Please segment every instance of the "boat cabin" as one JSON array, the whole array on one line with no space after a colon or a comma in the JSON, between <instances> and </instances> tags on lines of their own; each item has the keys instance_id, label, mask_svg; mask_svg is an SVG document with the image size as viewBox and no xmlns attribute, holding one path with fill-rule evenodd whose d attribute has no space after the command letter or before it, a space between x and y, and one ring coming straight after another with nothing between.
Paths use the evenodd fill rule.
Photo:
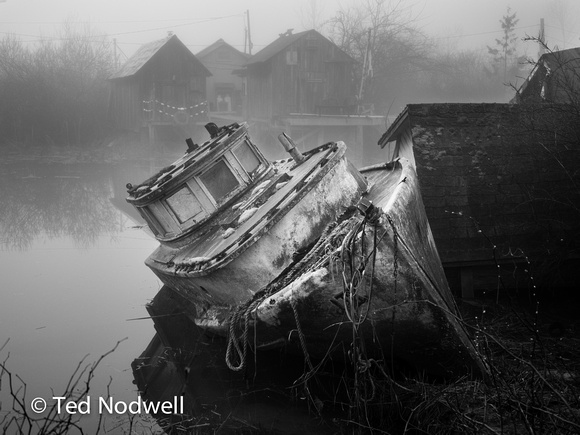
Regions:
<instances>
[{"instance_id":1,"label":"boat cabin","mask_svg":"<svg viewBox=\"0 0 580 435\"><path fill-rule=\"evenodd\" d=\"M126 200L135 206L159 240L174 240L196 228L220 211L234 199L246 192L255 182L269 171L271 166L256 146L251 142L245 125L234 124L216 132L214 137L199 147L190 141L188 152L181 158L138 186L127 185L130 197Z\"/></svg>"}]
</instances>

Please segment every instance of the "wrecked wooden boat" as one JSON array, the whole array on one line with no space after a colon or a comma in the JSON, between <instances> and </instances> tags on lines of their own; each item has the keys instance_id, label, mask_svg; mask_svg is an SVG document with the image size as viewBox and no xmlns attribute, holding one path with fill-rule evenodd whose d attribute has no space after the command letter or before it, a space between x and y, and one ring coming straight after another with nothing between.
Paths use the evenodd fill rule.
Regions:
<instances>
[{"instance_id":1,"label":"wrecked wooden boat","mask_svg":"<svg viewBox=\"0 0 580 435\"><path fill-rule=\"evenodd\" d=\"M335 353L405 364L442 376L473 372L485 373L485 368L461 322L442 267L424 209L414 168L405 158L357 171L346 159L344 143L330 143L300 155L287 135L279 138L292 158L269 163L250 139L245 123L209 129L211 139L199 147L189 142L188 152L172 165L137 186L128 185L130 202L138 209L161 244L146 262L164 284L190 302L185 310L188 317L204 331L229 338L226 355L229 368L239 370L244 366L249 348L265 350L280 347L321 358Z\"/></svg>"},{"instance_id":2,"label":"wrecked wooden boat","mask_svg":"<svg viewBox=\"0 0 580 435\"><path fill-rule=\"evenodd\" d=\"M367 187L366 181L346 159L344 142L329 143L302 154L295 147L291 139L282 134L279 139L292 158L269 162L251 140L245 122L219 128L214 124L206 125L211 139L198 146L188 139L188 149L184 156L146 181L136 185L128 184L128 202L134 206L147 223L160 244L145 262L163 282L195 304L197 318L217 325L223 323L238 306L252 299L257 291L275 278L292 263L295 255L312 244L324 228L358 200ZM220 319L213 319L216 309L221 314Z\"/></svg>"},{"instance_id":3,"label":"wrecked wooden boat","mask_svg":"<svg viewBox=\"0 0 580 435\"><path fill-rule=\"evenodd\" d=\"M437 376L455 376L460 373L486 374L485 366L464 328L446 280L424 209L414 168L403 158L390 163L360 170L369 183L369 190L362 195L356 209L349 209L328 227L310 251L278 277L249 303L239 309L231 321L228 354L233 367L241 367L246 356L244 338L249 336L257 349L283 347L303 352L305 356L319 359L336 354L349 354L354 363L381 360L394 365L403 364Z\"/></svg>"}]
</instances>

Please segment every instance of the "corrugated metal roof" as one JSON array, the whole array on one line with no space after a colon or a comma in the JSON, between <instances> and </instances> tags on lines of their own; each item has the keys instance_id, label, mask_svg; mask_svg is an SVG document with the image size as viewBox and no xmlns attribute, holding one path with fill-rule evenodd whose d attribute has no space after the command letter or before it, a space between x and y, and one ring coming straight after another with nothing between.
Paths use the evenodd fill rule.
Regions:
<instances>
[{"instance_id":1,"label":"corrugated metal roof","mask_svg":"<svg viewBox=\"0 0 580 435\"><path fill-rule=\"evenodd\" d=\"M200 68L206 69L206 75L210 76L211 74L187 47L178 39L176 35L172 35L163 39L150 42L140 47L127 61L119 70L110 77L110 79L115 79L133 76L140 71L149 60L163 47L171 41L174 40L179 43L190 53L192 58L200 65Z\"/></svg>"}]
</instances>

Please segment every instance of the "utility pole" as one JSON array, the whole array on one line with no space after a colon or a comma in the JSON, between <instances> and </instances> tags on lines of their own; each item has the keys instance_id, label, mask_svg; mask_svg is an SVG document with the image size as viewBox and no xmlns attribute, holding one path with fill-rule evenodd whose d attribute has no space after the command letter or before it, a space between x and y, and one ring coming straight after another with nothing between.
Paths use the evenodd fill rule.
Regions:
<instances>
[{"instance_id":1,"label":"utility pole","mask_svg":"<svg viewBox=\"0 0 580 435\"><path fill-rule=\"evenodd\" d=\"M371 49L370 44L371 46L371 38L372 30L370 27L368 30L368 35L367 44L364 57L363 66L361 77L361 81L358 95L359 105L361 101L363 94L363 88L366 75L369 73L371 58Z\"/></svg>"},{"instance_id":2,"label":"utility pole","mask_svg":"<svg viewBox=\"0 0 580 435\"><path fill-rule=\"evenodd\" d=\"M117 42L116 38L113 38L114 59L114 66L116 70L118 67L117 47Z\"/></svg>"},{"instance_id":3,"label":"utility pole","mask_svg":"<svg viewBox=\"0 0 580 435\"><path fill-rule=\"evenodd\" d=\"M248 52L251 56L252 52L252 49L253 45L251 39L251 34L250 19L249 10L246 10L247 24L247 32L248 48Z\"/></svg>"},{"instance_id":4,"label":"utility pole","mask_svg":"<svg viewBox=\"0 0 580 435\"><path fill-rule=\"evenodd\" d=\"M244 54L247 53L247 48L248 36L247 25L246 16L244 13L243 17L244 31Z\"/></svg>"}]
</instances>

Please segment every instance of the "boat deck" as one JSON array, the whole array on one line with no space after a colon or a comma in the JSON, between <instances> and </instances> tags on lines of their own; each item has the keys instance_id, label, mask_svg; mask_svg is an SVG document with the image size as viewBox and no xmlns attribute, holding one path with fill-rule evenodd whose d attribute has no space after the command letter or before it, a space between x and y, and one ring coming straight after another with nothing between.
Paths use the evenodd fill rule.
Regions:
<instances>
[{"instance_id":1,"label":"boat deck","mask_svg":"<svg viewBox=\"0 0 580 435\"><path fill-rule=\"evenodd\" d=\"M205 268L233 254L240 246L268 229L275 221L275 216L299 198L305 185L321 173L321 168L335 156L345 151L337 146L324 148L312 154L300 165L296 166L294 161L290 159L273 162L274 170L256 188L230 207L230 211L226 213L211 225L207 226L189 239L187 245L182 247L172 247L162 244L153 255L156 263L174 264L193 271Z\"/></svg>"}]
</instances>

